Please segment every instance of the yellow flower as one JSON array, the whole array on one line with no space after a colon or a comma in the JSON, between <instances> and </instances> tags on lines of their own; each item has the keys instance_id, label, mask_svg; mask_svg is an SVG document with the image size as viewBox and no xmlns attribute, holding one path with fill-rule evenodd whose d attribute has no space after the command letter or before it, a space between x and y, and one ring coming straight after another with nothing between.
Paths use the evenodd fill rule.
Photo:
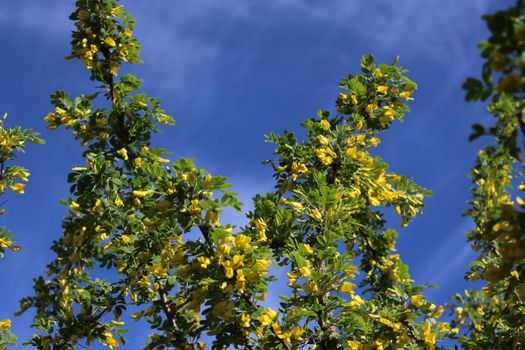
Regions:
<instances>
[{"instance_id":1,"label":"yellow flower","mask_svg":"<svg viewBox=\"0 0 525 350\"><path fill-rule=\"evenodd\" d=\"M321 143L323 145L328 145L330 142L330 140L326 137L322 135L318 135L317 138L320 144Z\"/></svg>"},{"instance_id":2,"label":"yellow flower","mask_svg":"<svg viewBox=\"0 0 525 350\"><path fill-rule=\"evenodd\" d=\"M384 350L384 340L380 339L378 339L374 341L375 349L378 350Z\"/></svg>"},{"instance_id":3,"label":"yellow flower","mask_svg":"<svg viewBox=\"0 0 525 350\"><path fill-rule=\"evenodd\" d=\"M444 310L443 306L439 306L435 311L433 317L435 318L439 318L443 314Z\"/></svg>"},{"instance_id":4,"label":"yellow flower","mask_svg":"<svg viewBox=\"0 0 525 350\"><path fill-rule=\"evenodd\" d=\"M266 274L269 272L268 266L272 266L272 263L269 261L265 259L257 259L256 263L255 264L255 269L256 273L261 275Z\"/></svg>"},{"instance_id":5,"label":"yellow flower","mask_svg":"<svg viewBox=\"0 0 525 350\"><path fill-rule=\"evenodd\" d=\"M0 237L0 249L10 248L12 246L12 242L8 239Z\"/></svg>"},{"instance_id":6,"label":"yellow flower","mask_svg":"<svg viewBox=\"0 0 525 350\"><path fill-rule=\"evenodd\" d=\"M377 108L378 107L377 102L372 102L374 103L369 104L366 106L366 110L369 115L373 114L374 112Z\"/></svg>"},{"instance_id":7,"label":"yellow flower","mask_svg":"<svg viewBox=\"0 0 525 350\"><path fill-rule=\"evenodd\" d=\"M310 255L314 253L314 251L312 247L308 244L303 244L303 247L306 253Z\"/></svg>"},{"instance_id":8,"label":"yellow flower","mask_svg":"<svg viewBox=\"0 0 525 350\"><path fill-rule=\"evenodd\" d=\"M427 322L425 322L422 327L423 334L423 338L425 342L428 346L433 346L436 342L436 335L432 332L430 328L430 324Z\"/></svg>"},{"instance_id":9,"label":"yellow flower","mask_svg":"<svg viewBox=\"0 0 525 350\"><path fill-rule=\"evenodd\" d=\"M20 180L25 181L27 182L30 174L29 172L22 170L18 170L16 173L16 175Z\"/></svg>"},{"instance_id":10,"label":"yellow flower","mask_svg":"<svg viewBox=\"0 0 525 350\"><path fill-rule=\"evenodd\" d=\"M244 293L246 279L244 273L245 272L241 269L237 269L239 270L236 270L236 282L235 287L240 293Z\"/></svg>"},{"instance_id":11,"label":"yellow flower","mask_svg":"<svg viewBox=\"0 0 525 350\"><path fill-rule=\"evenodd\" d=\"M327 131L330 130L331 126L330 121L329 123L326 119L322 119L319 123L320 123L320 127L325 130Z\"/></svg>"},{"instance_id":12,"label":"yellow flower","mask_svg":"<svg viewBox=\"0 0 525 350\"><path fill-rule=\"evenodd\" d=\"M137 283L138 286L144 289L149 289L150 287L150 282L147 276L142 276L142 277Z\"/></svg>"},{"instance_id":13,"label":"yellow flower","mask_svg":"<svg viewBox=\"0 0 525 350\"><path fill-rule=\"evenodd\" d=\"M80 207L78 203L74 201L72 201L68 206L69 209L73 211L78 210Z\"/></svg>"},{"instance_id":14,"label":"yellow flower","mask_svg":"<svg viewBox=\"0 0 525 350\"><path fill-rule=\"evenodd\" d=\"M118 152L124 160L128 160L127 150L124 148L123 148L118 151Z\"/></svg>"},{"instance_id":15,"label":"yellow flower","mask_svg":"<svg viewBox=\"0 0 525 350\"><path fill-rule=\"evenodd\" d=\"M380 317L379 320L379 322L385 325L392 327L395 324L393 323L389 319L383 318L385 317Z\"/></svg>"},{"instance_id":16,"label":"yellow flower","mask_svg":"<svg viewBox=\"0 0 525 350\"><path fill-rule=\"evenodd\" d=\"M231 246L224 242L223 242L218 245L219 252L225 255L229 255L231 250Z\"/></svg>"},{"instance_id":17,"label":"yellow flower","mask_svg":"<svg viewBox=\"0 0 525 350\"><path fill-rule=\"evenodd\" d=\"M411 97L410 97L412 93L412 91L404 91L400 93L399 96L405 100L408 101L415 100Z\"/></svg>"},{"instance_id":18,"label":"yellow flower","mask_svg":"<svg viewBox=\"0 0 525 350\"><path fill-rule=\"evenodd\" d=\"M256 218L253 223L254 224L256 228L260 229L264 229L268 226L267 225L264 219L260 218Z\"/></svg>"},{"instance_id":19,"label":"yellow flower","mask_svg":"<svg viewBox=\"0 0 525 350\"><path fill-rule=\"evenodd\" d=\"M9 329L11 326L11 320L7 319L3 319L5 320L0 320L0 329Z\"/></svg>"},{"instance_id":20,"label":"yellow flower","mask_svg":"<svg viewBox=\"0 0 525 350\"><path fill-rule=\"evenodd\" d=\"M443 322L442 324L441 322L440 331L442 333L446 333L450 328L450 324L447 322Z\"/></svg>"},{"instance_id":21,"label":"yellow flower","mask_svg":"<svg viewBox=\"0 0 525 350\"><path fill-rule=\"evenodd\" d=\"M201 256L197 258L198 262L199 262L199 266L204 269L206 269L211 262L209 258L207 257Z\"/></svg>"},{"instance_id":22,"label":"yellow flower","mask_svg":"<svg viewBox=\"0 0 525 350\"><path fill-rule=\"evenodd\" d=\"M306 165L302 163L299 163L295 161L293 162L292 163L292 173L297 174L307 173L308 171L308 169Z\"/></svg>"},{"instance_id":23,"label":"yellow flower","mask_svg":"<svg viewBox=\"0 0 525 350\"><path fill-rule=\"evenodd\" d=\"M357 151L356 147L350 146L352 147L347 148L345 152L347 156L350 156L348 157L354 158L356 156L357 152Z\"/></svg>"},{"instance_id":24,"label":"yellow flower","mask_svg":"<svg viewBox=\"0 0 525 350\"><path fill-rule=\"evenodd\" d=\"M380 69L378 68L376 68L374 74L376 78L381 78L383 75Z\"/></svg>"},{"instance_id":25,"label":"yellow flower","mask_svg":"<svg viewBox=\"0 0 525 350\"><path fill-rule=\"evenodd\" d=\"M116 7L111 11L111 15L114 17L115 17L119 16L122 11L123 7L123 5L119 5L121 6Z\"/></svg>"},{"instance_id":26,"label":"yellow flower","mask_svg":"<svg viewBox=\"0 0 525 350\"><path fill-rule=\"evenodd\" d=\"M104 335L106 339L105 340L107 344L110 349L114 349L114 347L117 347L121 345L119 343L109 331L106 331L102 334Z\"/></svg>"},{"instance_id":27,"label":"yellow flower","mask_svg":"<svg viewBox=\"0 0 525 350\"><path fill-rule=\"evenodd\" d=\"M351 100L354 105L356 105L358 102L357 96L355 95L351 95Z\"/></svg>"},{"instance_id":28,"label":"yellow flower","mask_svg":"<svg viewBox=\"0 0 525 350\"><path fill-rule=\"evenodd\" d=\"M107 46L111 47L115 47L116 45L116 43L114 39L110 37L106 38L104 42Z\"/></svg>"},{"instance_id":29,"label":"yellow flower","mask_svg":"<svg viewBox=\"0 0 525 350\"><path fill-rule=\"evenodd\" d=\"M326 155L327 153L330 157L334 158L337 158L337 154L330 148L329 147L325 148Z\"/></svg>"},{"instance_id":30,"label":"yellow flower","mask_svg":"<svg viewBox=\"0 0 525 350\"><path fill-rule=\"evenodd\" d=\"M464 317L463 314L463 308L461 307L457 307L455 310L456 317L460 320Z\"/></svg>"},{"instance_id":31,"label":"yellow flower","mask_svg":"<svg viewBox=\"0 0 525 350\"><path fill-rule=\"evenodd\" d=\"M131 238L128 236L123 234L121 237L121 239L124 245L125 244L129 244L127 243L131 242Z\"/></svg>"},{"instance_id":32,"label":"yellow flower","mask_svg":"<svg viewBox=\"0 0 525 350\"><path fill-rule=\"evenodd\" d=\"M271 308L267 308L264 314L258 317L258 319L260 322L262 327L264 327L270 325L277 315L277 313L273 310Z\"/></svg>"},{"instance_id":33,"label":"yellow flower","mask_svg":"<svg viewBox=\"0 0 525 350\"><path fill-rule=\"evenodd\" d=\"M377 88L377 92L381 94L386 94L388 91L388 86L378 86Z\"/></svg>"},{"instance_id":34,"label":"yellow flower","mask_svg":"<svg viewBox=\"0 0 525 350\"><path fill-rule=\"evenodd\" d=\"M102 201L101 199L97 199L95 204L92 209L93 212L96 213L101 213L103 210L103 206Z\"/></svg>"},{"instance_id":35,"label":"yellow flower","mask_svg":"<svg viewBox=\"0 0 525 350\"><path fill-rule=\"evenodd\" d=\"M373 137L369 139L368 142L372 147L376 147L380 142L380 139L376 137Z\"/></svg>"},{"instance_id":36,"label":"yellow flower","mask_svg":"<svg viewBox=\"0 0 525 350\"><path fill-rule=\"evenodd\" d=\"M165 114L159 114L161 115L157 116L157 120L159 123L168 124L173 123L174 121L173 117L170 116Z\"/></svg>"},{"instance_id":37,"label":"yellow flower","mask_svg":"<svg viewBox=\"0 0 525 350\"><path fill-rule=\"evenodd\" d=\"M191 202L191 208L193 213L200 213L201 209L199 203L200 202L196 199L192 199Z\"/></svg>"},{"instance_id":38,"label":"yellow flower","mask_svg":"<svg viewBox=\"0 0 525 350\"><path fill-rule=\"evenodd\" d=\"M347 343L351 350L361 350L362 348L362 344L358 341L352 340L348 340Z\"/></svg>"},{"instance_id":39,"label":"yellow flower","mask_svg":"<svg viewBox=\"0 0 525 350\"><path fill-rule=\"evenodd\" d=\"M234 273L233 265L232 261L225 261L220 264L223 266L225 272L225 276L227 279L231 279L233 277Z\"/></svg>"},{"instance_id":40,"label":"yellow flower","mask_svg":"<svg viewBox=\"0 0 525 350\"><path fill-rule=\"evenodd\" d=\"M376 207L381 205L381 201L375 197L371 197L369 198L370 204L371 206Z\"/></svg>"},{"instance_id":41,"label":"yellow flower","mask_svg":"<svg viewBox=\"0 0 525 350\"><path fill-rule=\"evenodd\" d=\"M349 294L354 294L355 283L346 282L341 286L341 292Z\"/></svg>"},{"instance_id":42,"label":"yellow flower","mask_svg":"<svg viewBox=\"0 0 525 350\"><path fill-rule=\"evenodd\" d=\"M289 332L290 336L299 341L302 340L302 335L304 334L305 330L297 327L295 327Z\"/></svg>"},{"instance_id":43,"label":"yellow flower","mask_svg":"<svg viewBox=\"0 0 525 350\"><path fill-rule=\"evenodd\" d=\"M348 305L350 309L354 310L359 309L361 305L365 304L365 301L358 295L353 295L351 298L350 302L346 305Z\"/></svg>"},{"instance_id":44,"label":"yellow flower","mask_svg":"<svg viewBox=\"0 0 525 350\"><path fill-rule=\"evenodd\" d=\"M411 304L417 307L419 307L423 305L424 303L423 296L419 294L411 296Z\"/></svg>"},{"instance_id":45,"label":"yellow flower","mask_svg":"<svg viewBox=\"0 0 525 350\"><path fill-rule=\"evenodd\" d=\"M311 210L312 216L317 220L321 220L322 216L321 212L316 208L315 208Z\"/></svg>"},{"instance_id":46,"label":"yellow flower","mask_svg":"<svg viewBox=\"0 0 525 350\"><path fill-rule=\"evenodd\" d=\"M150 191L144 191L134 190L133 192L133 196L136 198L142 199L143 198L150 194Z\"/></svg>"},{"instance_id":47,"label":"yellow flower","mask_svg":"<svg viewBox=\"0 0 525 350\"><path fill-rule=\"evenodd\" d=\"M289 203L291 207L297 211L302 212L304 209L303 205L301 203L297 202L291 202Z\"/></svg>"},{"instance_id":48,"label":"yellow flower","mask_svg":"<svg viewBox=\"0 0 525 350\"><path fill-rule=\"evenodd\" d=\"M122 200L118 195L115 200L114 201L114 202L117 207L121 207L125 205L124 204Z\"/></svg>"},{"instance_id":49,"label":"yellow flower","mask_svg":"<svg viewBox=\"0 0 525 350\"><path fill-rule=\"evenodd\" d=\"M244 266L243 259L244 261L244 257L245 256L236 254L232 258L232 263L233 263L235 267L240 267Z\"/></svg>"},{"instance_id":50,"label":"yellow flower","mask_svg":"<svg viewBox=\"0 0 525 350\"><path fill-rule=\"evenodd\" d=\"M319 148L316 150L316 154L320 161L325 165L330 165L333 161L334 158L337 158L337 154L331 149L329 147L325 148Z\"/></svg>"},{"instance_id":51,"label":"yellow flower","mask_svg":"<svg viewBox=\"0 0 525 350\"><path fill-rule=\"evenodd\" d=\"M296 282L298 277L297 275L291 273L287 273L286 275L288 278L289 279L288 286L292 287Z\"/></svg>"},{"instance_id":52,"label":"yellow flower","mask_svg":"<svg viewBox=\"0 0 525 350\"><path fill-rule=\"evenodd\" d=\"M300 266L299 271L302 277L306 278L310 278L311 276L311 270L307 267L301 267Z\"/></svg>"},{"instance_id":53,"label":"yellow flower","mask_svg":"<svg viewBox=\"0 0 525 350\"><path fill-rule=\"evenodd\" d=\"M247 314L243 314L241 317L241 327L246 328L250 328L250 324L251 320L250 316Z\"/></svg>"},{"instance_id":54,"label":"yellow flower","mask_svg":"<svg viewBox=\"0 0 525 350\"><path fill-rule=\"evenodd\" d=\"M10 187L13 191L20 194L24 194L25 192L24 190L25 184L18 183L11 186Z\"/></svg>"},{"instance_id":55,"label":"yellow flower","mask_svg":"<svg viewBox=\"0 0 525 350\"><path fill-rule=\"evenodd\" d=\"M239 234L234 238L233 243L234 247L235 247L238 249L243 249L245 250L250 248L251 246L250 244L251 238L243 234Z\"/></svg>"}]
</instances>

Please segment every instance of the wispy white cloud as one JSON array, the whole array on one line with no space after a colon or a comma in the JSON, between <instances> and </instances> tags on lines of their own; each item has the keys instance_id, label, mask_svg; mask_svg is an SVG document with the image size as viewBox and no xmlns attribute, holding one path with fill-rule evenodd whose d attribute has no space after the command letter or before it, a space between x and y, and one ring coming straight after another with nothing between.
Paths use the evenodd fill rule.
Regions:
<instances>
[{"instance_id":1,"label":"wispy white cloud","mask_svg":"<svg viewBox=\"0 0 525 350\"><path fill-rule=\"evenodd\" d=\"M435 283L443 290L455 282L461 282L466 271L468 263L474 259L475 255L470 247L466 242L465 233L473 228L473 222L465 220L451 231L427 259L427 263L423 273L419 276L423 280L430 280Z\"/></svg>"},{"instance_id":2,"label":"wispy white cloud","mask_svg":"<svg viewBox=\"0 0 525 350\"><path fill-rule=\"evenodd\" d=\"M458 74L462 74L464 66L470 63L466 56L463 40L477 30L468 19L478 19L488 6L482 2L459 2L452 0L436 0L421 2L409 0L401 0L394 3L384 0L361 2L338 0L329 2L288 0L265 2L252 0L242 1L226 0L222 2L204 0L199 2L191 1L180 1L175 5L169 1L141 3L125 3L139 20L137 32L144 46L143 57L147 64L141 69L149 76L146 85L151 92L168 91L182 103L197 97L199 104L205 105L210 99L214 82L209 79L224 59L231 56L232 46L223 39L229 35L243 35L233 32L236 24L259 27L260 31L250 32L257 35L249 40L255 44L263 39L266 29L271 30L273 26L285 23L315 26L329 26L339 31L348 32L348 41L345 45L364 40L369 42L370 51L381 50L394 51L401 47L411 46L412 54L426 60L454 62L453 69ZM49 0L45 2L26 0L0 3L0 24L37 32L44 39L68 36L71 25L67 18L73 7L73 2L65 3L60 0ZM255 69L250 50L233 54L238 57L236 74L246 78L248 72ZM236 81L236 76L230 76L230 81ZM446 94L448 90L444 88L440 94ZM205 83L207 88L201 89Z\"/></svg>"},{"instance_id":3,"label":"wispy white cloud","mask_svg":"<svg viewBox=\"0 0 525 350\"><path fill-rule=\"evenodd\" d=\"M376 0L364 2L351 2L343 0L338 0L329 2L289 0L281 0L273 2L248 1L242 2L227 1L219 5L215 3L203 2L214 11L228 13L229 19L240 20L248 20L255 23L264 21L268 15L285 20L294 17L300 17L304 21L311 21L313 26L320 22L347 31L351 39L358 37L365 38L371 41L372 46L377 43L390 46L402 44L412 45L414 49L428 55L436 55L436 59L442 58L444 53L460 56L464 49L460 44L466 35L470 35L478 29L468 19L479 21L479 16L487 11L487 4L482 2L458 2L454 0L438 0L420 2L409 0L401 0L394 3L387 0ZM202 2L198 2L198 6L202 6Z\"/></svg>"},{"instance_id":4,"label":"wispy white cloud","mask_svg":"<svg viewBox=\"0 0 525 350\"><path fill-rule=\"evenodd\" d=\"M337 0L328 3L315 1L282 0L270 2L225 0L221 2L206 0L197 2L191 1L179 1L175 7L171 2L163 1L155 3L130 3L131 11L137 15L139 26L138 32L144 45L145 70L157 91L168 91L177 97L180 103L197 96L200 104L205 105L217 83L227 87L228 82L212 80L216 70L228 57L237 56L236 69L229 77L228 81L236 81L239 74L246 80L248 72L257 69L253 54L261 54L260 50L251 50L246 45L232 53L231 36L242 37L243 33L234 31L247 27L259 27L260 31L250 31L252 44L261 42L274 27L287 25L332 27L335 31L348 32L348 40L343 45L350 45L354 42L365 41L370 51L381 51L395 53L402 48L411 55L413 60L419 59L429 62L445 62L451 66L450 85L455 84L457 76L464 74L464 67L471 64L464 44L464 40L482 27L478 17L486 11L486 4L479 2L460 2L448 0L418 2L410 0L401 0L394 3L384 0L357 2ZM451 89L443 89L436 92L436 105ZM310 42L311 52L321 51L320 42ZM348 57L340 57L341 61L348 61ZM475 21L479 26L471 25Z\"/></svg>"}]
</instances>

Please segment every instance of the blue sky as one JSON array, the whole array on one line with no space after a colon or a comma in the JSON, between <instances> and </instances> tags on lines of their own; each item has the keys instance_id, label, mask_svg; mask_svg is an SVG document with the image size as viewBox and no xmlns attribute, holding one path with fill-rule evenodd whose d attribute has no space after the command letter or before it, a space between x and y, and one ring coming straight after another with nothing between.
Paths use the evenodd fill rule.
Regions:
<instances>
[{"instance_id":1,"label":"blue sky","mask_svg":"<svg viewBox=\"0 0 525 350\"><path fill-rule=\"evenodd\" d=\"M467 263L476 257L465 242L464 234L472 225L461 216L469 196L469 181L466 177L480 143L470 144L467 139L472 123L489 120L482 104L465 104L460 86L467 76L478 75L481 63L475 44L488 36L480 15L510 5L511 1L403 0L393 1L303 0L224 0L219 2L211 0L147 1L123 2L137 19L136 35L143 45L143 64L130 70L144 81L144 90L163 101L163 108L175 117L178 125L163 130L155 139L156 144L174 152L173 157L196 157L198 165L217 175L227 176L243 202L248 204L255 193L270 191L273 187L270 169L261 165L261 161L272 157L273 146L263 143L263 135L271 131L300 130L299 123L315 114L318 109L332 109L341 77L358 70L361 54L372 53L378 62L390 62L397 55L419 87L405 123L395 126L384 136L378 151L395 172L414 177L418 183L431 189L435 195L426 201L425 213L408 228L401 230L398 248L417 283L434 282L440 287L428 293L434 303L445 303L451 295L469 286L462 281ZM8 195L7 212L0 220L16 234L16 242L24 248L0 263L0 319L10 316L18 307L18 299L31 293L32 279L44 271L44 266L53 258L48 248L60 234L61 218L67 214L58 199L68 197L66 177L72 166L81 164L81 150L68 132L46 130L43 118L51 109L48 96L58 88L75 95L94 91L87 73L79 62L66 61L62 58L69 54L69 37L72 25L67 18L73 7L73 1L53 0L40 1L18 0L0 2L1 78L0 113L9 112L8 125L20 124L40 131L48 144L31 146L18 160L32 172L24 197ZM30 336L30 314L13 319L13 329L24 340ZM231 216L230 220L243 224L243 217ZM397 219L391 226L398 227Z\"/></svg>"}]
</instances>

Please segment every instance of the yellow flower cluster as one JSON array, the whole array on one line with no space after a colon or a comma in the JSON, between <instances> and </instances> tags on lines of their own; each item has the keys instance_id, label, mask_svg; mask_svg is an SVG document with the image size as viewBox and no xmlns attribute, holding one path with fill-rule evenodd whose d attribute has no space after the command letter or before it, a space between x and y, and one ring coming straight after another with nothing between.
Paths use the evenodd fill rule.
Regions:
<instances>
[{"instance_id":1,"label":"yellow flower cluster","mask_svg":"<svg viewBox=\"0 0 525 350\"><path fill-rule=\"evenodd\" d=\"M422 326L422 330L423 336L424 341L427 346L427 349L431 350L435 349L436 339L436 334L432 332L430 323L428 322L424 322Z\"/></svg>"},{"instance_id":2,"label":"yellow flower cluster","mask_svg":"<svg viewBox=\"0 0 525 350\"><path fill-rule=\"evenodd\" d=\"M291 329L291 330L287 332L283 332L280 325L278 323L274 322L271 325L273 331L277 338L282 339L284 342L288 343L292 343L292 341L301 341L302 339L302 335L304 334L305 330L301 328L295 327Z\"/></svg>"},{"instance_id":3,"label":"yellow flower cluster","mask_svg":"<svg viewBox=\"0 0 525 350\"><path fill-rule=\"evenodd\" d=\"M316 149L316 155L323 165L330 165L333 161L333 160L337 158L337 154L329 147L323 147L325 148L320 148Z\"/></svg>"},{"instance_id":4,"label":"yellow flower cluster","mask_svg":"<svg viewBox=\"0 0 525 350\"><path fill-rule=\"evenodd\" d=\"M5 320L0 320L0 330L5 330L10 328L11 326L11 320L7 319L3 319Z\"/></svg>"}]
</instances>

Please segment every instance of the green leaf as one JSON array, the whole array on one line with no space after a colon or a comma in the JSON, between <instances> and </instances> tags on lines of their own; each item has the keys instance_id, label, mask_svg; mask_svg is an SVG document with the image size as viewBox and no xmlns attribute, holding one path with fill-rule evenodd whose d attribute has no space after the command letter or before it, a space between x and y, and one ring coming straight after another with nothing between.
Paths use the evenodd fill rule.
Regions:
<instances>
[{"instance_id":1,"label":"green leaf","mask_svg":"<svg viewBox=\"0 0 525 350\"><path fill-rule=\"evenodd\" d=\"M472 125L473 132L470 135L468 139L470 141L472 141L476 139L485 134L485 130L483 126L479 124L476 124Z\"/></svg>"}]
</instances>

